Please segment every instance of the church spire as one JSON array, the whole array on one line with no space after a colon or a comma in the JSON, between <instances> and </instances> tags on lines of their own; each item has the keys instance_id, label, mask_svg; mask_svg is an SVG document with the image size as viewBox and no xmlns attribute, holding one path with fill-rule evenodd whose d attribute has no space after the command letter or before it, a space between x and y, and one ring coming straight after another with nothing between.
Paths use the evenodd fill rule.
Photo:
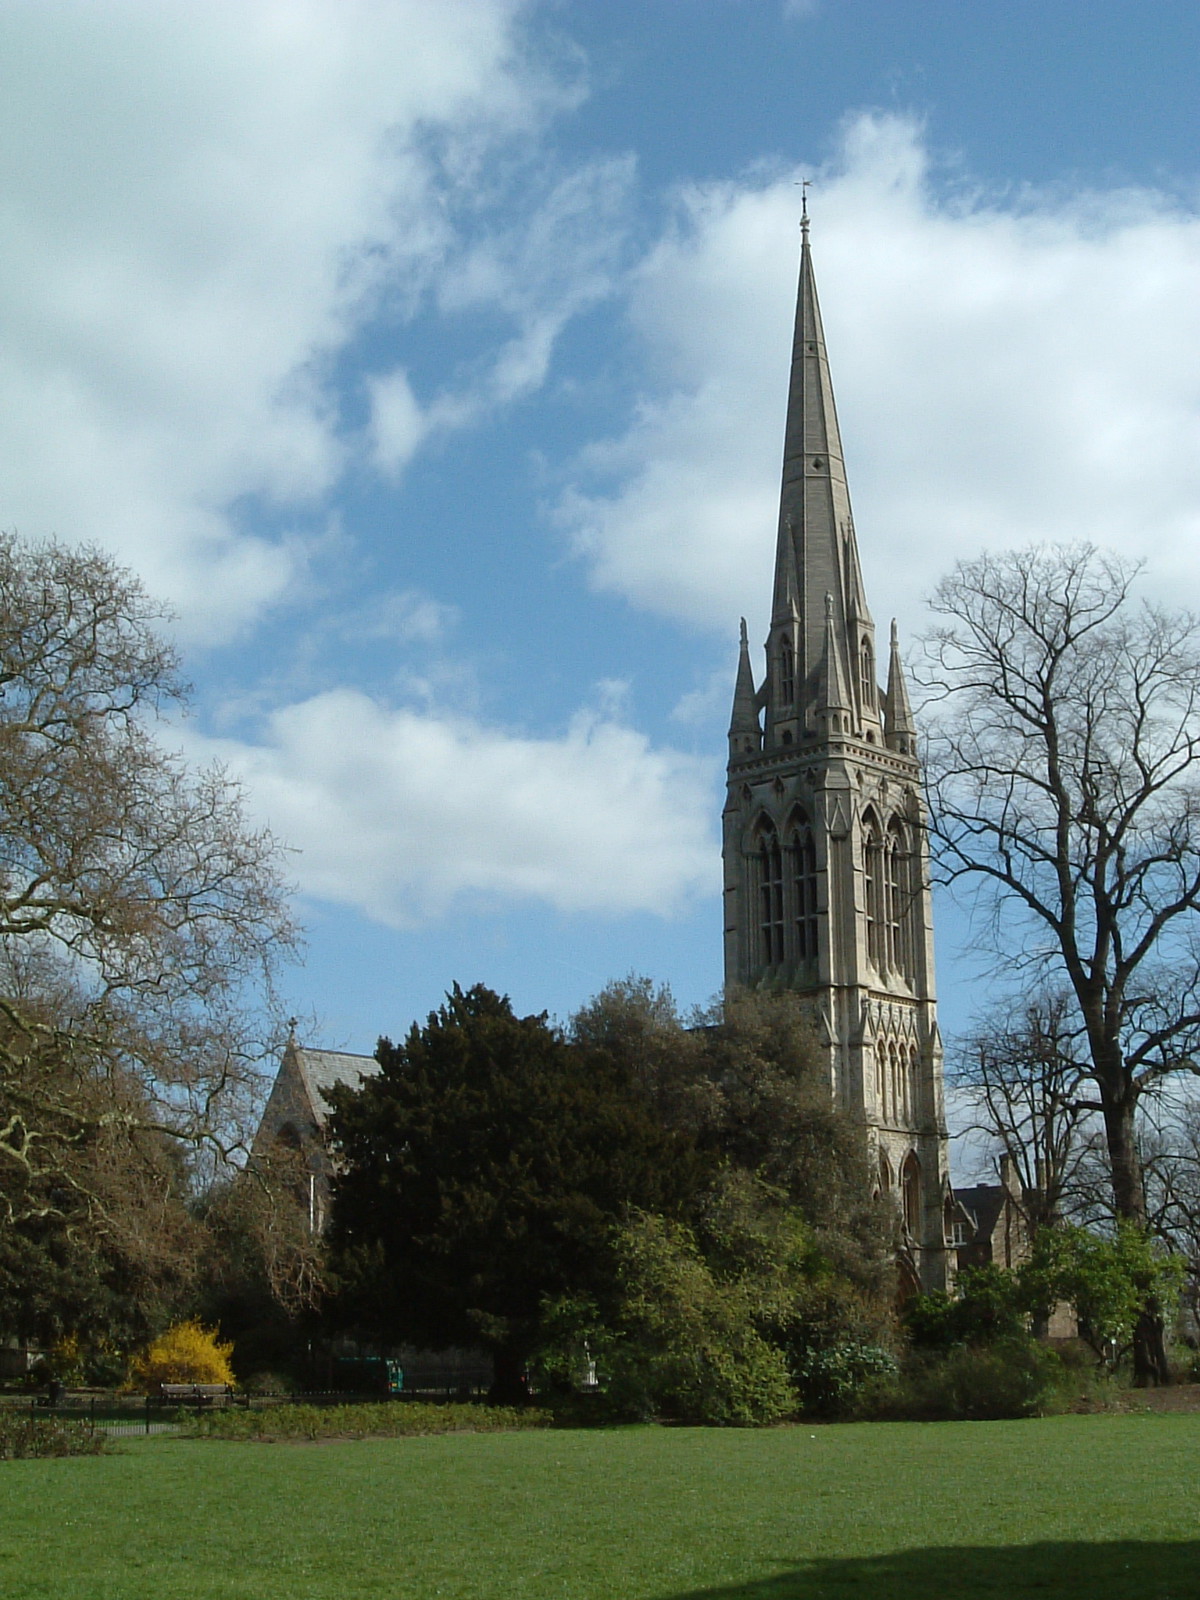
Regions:
<instances>
[{"instance_id":1,"label":"church spire","mask_svg":"<svg viewBox=\"0 0 1200 1600\"><path fill-rule=\"evenodd\" d=\"M781 627L799 613L797 674L813 697L826 644L825 597L832 594L836 651L845 677L859 654L860 640L850 637L854 625L872 627L862 592L848 487L811 256L807 210L802 215L802 242L785 437L772 625Z\"/></svg>"},{"instance_id":2,"label":"church spire","mask_svg":"<svg viewBox=\"0 0 1200 1600\"><path fill-rule=\"evenodd\" d=\"M725 972L727 987L793 991L813 1020L813 1044L825 1068L830 1097L862 1131L862 1148L881 1187L903 1198L905 1257L926 1289L949 1286L952 1261L943 1230L948 1165L933 973L932 927L925 814L913 723L894 627L886 690L881 690L884 640L878 656L858 555L804 209L774 580L764 677L756 691L744 623L731 722L723 827Z\"/></svg>"}]
</instances>

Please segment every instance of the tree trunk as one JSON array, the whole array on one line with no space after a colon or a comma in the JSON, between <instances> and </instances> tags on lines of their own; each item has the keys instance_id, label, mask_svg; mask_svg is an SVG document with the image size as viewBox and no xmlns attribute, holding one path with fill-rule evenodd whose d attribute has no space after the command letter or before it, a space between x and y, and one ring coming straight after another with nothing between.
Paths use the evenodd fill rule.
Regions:
<instances>
[{"instance_id":1,"label":"tree trunk","mask_svg":"<svg viewBox=\"0 0 1200 1600\"><path fill-rule=\"evenodd\" d=\"M488 1400L497 1405L523 1405L529 1401L529 1391L525 1368L525 1358L522 1353L511 1349L494 1350L494 1377Z\"/></svg>"},{"instance_id":2,"label":"tree trunk","mask_svg":"<svg viewBox=\"0 0 1200 1600\"><path fill-rule=\"evenodd\" d=\"M1168 1385L1172 1382L1166 1348L1164 1321L1158 1304L1152 1301L1140 1312L1134 1332L1133 1347L1134 1373L1135 1383L1141 1386L1153 1386Z\"/></svg>"},{"instance_id":3,"label":"tree trunk","mask_svg":"<svg viewBox=\"0 0 1200 1600\"><path fill-rule=\"evenodd\" d=\"M1147 1219L1144 1187L1135 1134L1135 1105L1131 1097L1116 1098L1105 1094L1103 1098L1105 1106L1104 1115L1115 1211L1117 1216L1133 1223L1140 1228L1145 1228Z\"/></svg>"},{"instance_id":4,"label":"tree trunk","mask_svg":"<svg viewBox=\"0 0 1200 1600\"><path fill-rule=\"evenodd\" d=\"M1118 1217L1144 1229L1147 1223L1144 1183L1136 1143L1134 1113L1136 1102L1125 1096L1114 1103L1105 1095L1105 1124L1110 1163L1115 1212ZM1135 1383L1139 1386L1167 1385L1171 1382L1162 1309L1152 1298L1140 1311L1134 1330L1132 1352Z\"/></svg>"}]
</instances>

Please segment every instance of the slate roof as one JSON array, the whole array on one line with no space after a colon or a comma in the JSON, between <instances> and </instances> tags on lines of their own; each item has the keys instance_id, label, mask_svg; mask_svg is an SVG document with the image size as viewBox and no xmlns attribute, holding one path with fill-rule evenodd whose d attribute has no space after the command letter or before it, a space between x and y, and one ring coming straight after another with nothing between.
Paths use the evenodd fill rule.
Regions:
<instances>
[{"instance_id":1,"label":"slate roof","mask_svg":"<svg viewBox=\"0 0 1200 1600\"><path fill-rule=\"evenodd\" d=\"M320 1126L324 1125L329 1108L324 1096L326 1090L344 1084L356 1089L360 1086L363 1079L378 1074L380 1067L374 1057L342 1052L295 1047L292 1053L298 1070L304 1082L314 1116Z\"/></svg>"},{"instance_id":2,"label":"slate roof","mask_svg":"<svg viewBox=\"0 0 1200 1600\"><path fill-rule=\"evenodd\" d=\"M981 1184L964 1188L954 1188L953 1194L956 1201L967 1212L975 1226L974 1243L990 1240L1002 1210L1006 1192L1003 1185Z\"/></svg>"}]
</instances>

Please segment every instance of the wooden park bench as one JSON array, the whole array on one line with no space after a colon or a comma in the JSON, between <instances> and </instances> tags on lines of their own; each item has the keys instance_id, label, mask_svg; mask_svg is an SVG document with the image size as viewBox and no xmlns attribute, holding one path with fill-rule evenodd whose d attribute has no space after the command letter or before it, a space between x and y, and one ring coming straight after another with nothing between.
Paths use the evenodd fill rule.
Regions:
<instances>
[{"instance_id":1,"label":"wooden park bench","mask_svg":"<svg viewBox=\"0 0 1200 1600\"><path fill-rule=\"evenodd\" d=\"M159 1395L164 1401L197 1406L210 1406L217 1400L230 1398L232 1391L231 1386L226 1384L182 1383L164 1383L159 1386Z\"/></svg>"}]
</instances>

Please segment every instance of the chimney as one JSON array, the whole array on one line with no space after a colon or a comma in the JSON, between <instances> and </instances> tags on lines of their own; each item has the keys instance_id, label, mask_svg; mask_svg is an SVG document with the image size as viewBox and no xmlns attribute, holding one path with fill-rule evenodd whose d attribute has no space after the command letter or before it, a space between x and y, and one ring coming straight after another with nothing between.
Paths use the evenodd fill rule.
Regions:
<instances>
[{"instance_id":1,"label":"chimney","mask_svg":"<svg viewBox=\"0 0 1200 1600\"><path fill-rule=\"evenodd\" d=\"M1019 1202L1022 1197L1022 1186L1016 1164L1010 1154L1006 1152L1000 1157L1000 1175L1001 1185L1013 1199Z\"/></svg>"}]
</instances>

